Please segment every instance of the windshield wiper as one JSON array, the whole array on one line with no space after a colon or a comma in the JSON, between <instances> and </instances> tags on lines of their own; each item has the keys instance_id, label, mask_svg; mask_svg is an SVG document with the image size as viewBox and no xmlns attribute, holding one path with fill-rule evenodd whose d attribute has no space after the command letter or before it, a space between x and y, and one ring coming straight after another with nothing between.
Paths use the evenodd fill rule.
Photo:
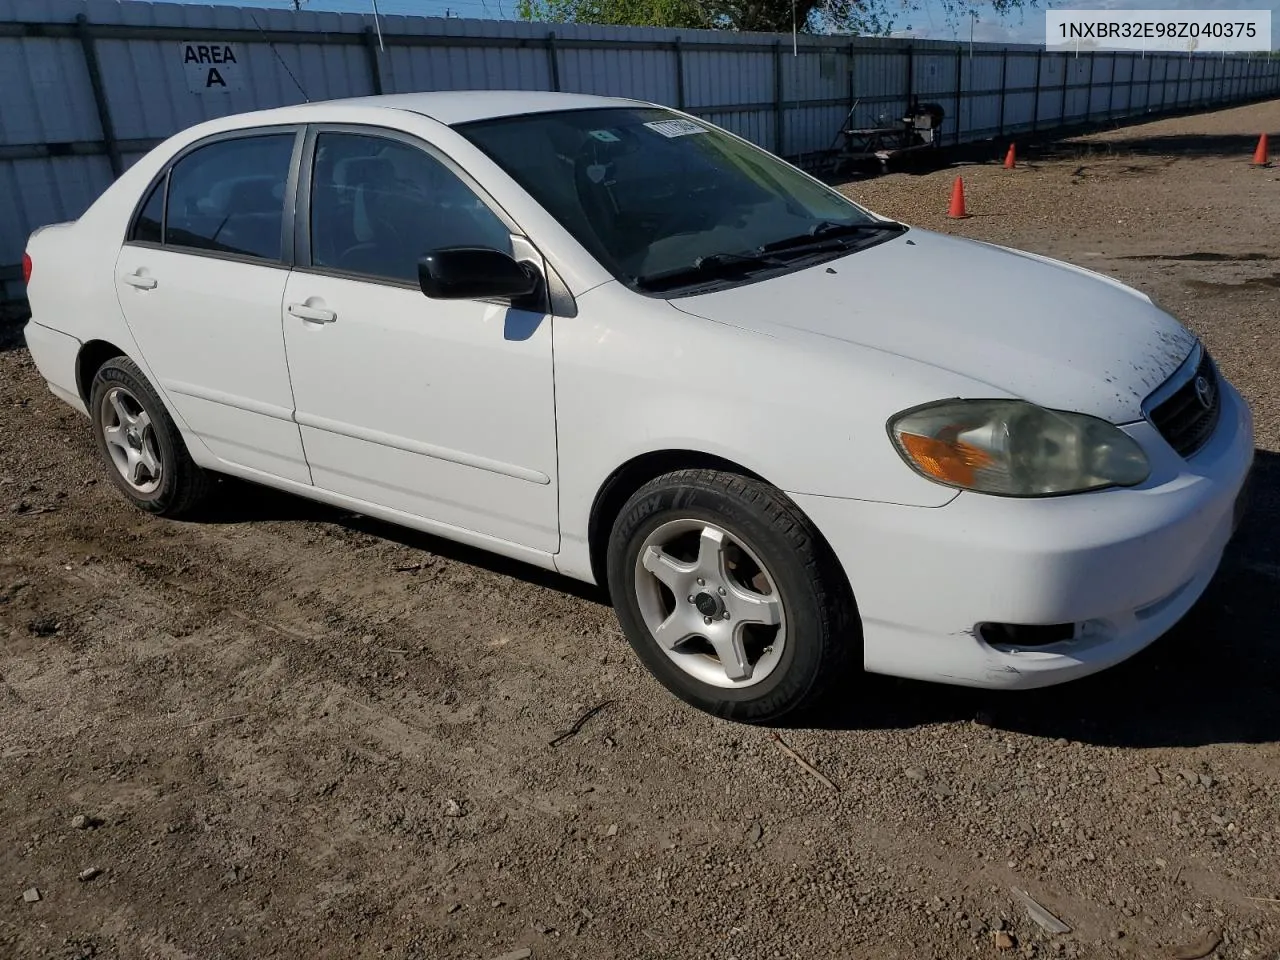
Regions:
<instances>
[{"instance_id":1,"label":"windshield wiper","mask_svg":"<svg viewBox=\"0 0 1280 960\"><path fill-rule=\"evenodd\" d=\"M634 285L651 290L662 290L680 286L689 281L723 278L740 274L744 275L763 267L785 267L784 262L761 251L749 253L720 253L704 255L694 260L691 264L633 278Z\"/></svg>"},{"instance_id":2,"label":"windshield wiper","mask_svg":"<svg viewBox=\"0 0 1280 960\"><path fill-rule=\"evenodd\" d=\"M901 232L906 230L905 225L892 221L876 221L860 223L839 223L831 221L822 221L813 225L806 233L784 238L765 244L759 248L760 252L791 250L799 248L835 249L844 244L837 238L888 232Z\"/></svg>"}]
</instances>

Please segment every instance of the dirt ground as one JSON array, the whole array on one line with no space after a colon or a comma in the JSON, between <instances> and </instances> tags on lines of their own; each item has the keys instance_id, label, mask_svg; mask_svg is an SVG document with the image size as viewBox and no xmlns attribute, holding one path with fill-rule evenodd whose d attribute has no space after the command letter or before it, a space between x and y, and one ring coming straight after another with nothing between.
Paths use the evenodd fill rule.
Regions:
<instances>
[{"instance_id":1,"label":"dirt ground","mask_svg":"<svg viewBox=\"0 0 1280 960\"><path fill-rule=\"evenodd\" d=\"M512 563L259 489L228 483L214 517L197 525L157 521L128 509L105 479L85 421L53 399L13 337L0 359L0 957L243 958L706 958L748 960L995 957L1280 957L1280 393L1280 169L1252 169L1248 162L1258 132L1280 133L1280 102L1151 123L1024 151L1025 166L1009 173L993 163L855 183L847 189L879 211L921 225L1045 252L1119 277L1150 293L1200 334L1256 410L1259 453L1256 505L1217 580L1187 621L1134 661L1093 679L1037 693L1004 695L872 678L777 734L836 788L807 773L761 730L719 722L678 704L640 669L608 609L591 591ZM1013 889L1023 890L1072 929L1052 935L1035 923ZM955 174L965 175L971 220L943 218ZM948 297L923 277L903 298ZM599 704L575 735L551 742Z\"/></svg>"}]
</instances>

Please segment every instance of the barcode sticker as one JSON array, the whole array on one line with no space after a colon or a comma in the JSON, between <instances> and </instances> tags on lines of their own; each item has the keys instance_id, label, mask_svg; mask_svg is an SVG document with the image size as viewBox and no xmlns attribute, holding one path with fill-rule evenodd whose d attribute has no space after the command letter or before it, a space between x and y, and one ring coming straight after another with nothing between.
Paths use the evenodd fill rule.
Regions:
<instances>
[{"instance_id":1,"label":"barcode sticker","mask_svg":"<svg viewBox=\"0 0 1280 960\"><path fill-rule=\"evenodd\" d=\"M673 138L686 135L703 133L707 132L707 129L691 121L683 119L673 119L668 120L649 122L643 125L667 138Z\"/></svg>"}]
</instances>

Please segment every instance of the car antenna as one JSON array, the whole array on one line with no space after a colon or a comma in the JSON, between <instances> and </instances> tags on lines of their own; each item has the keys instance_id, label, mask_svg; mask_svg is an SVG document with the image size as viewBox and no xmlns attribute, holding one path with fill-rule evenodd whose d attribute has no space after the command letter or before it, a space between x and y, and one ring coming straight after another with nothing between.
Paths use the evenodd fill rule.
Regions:
<instances>
[{"instance_id":1,"label":"car antenna","mask_svg":"<svg viewBox=\"0 0 1280 960\"><path fill-rule=\"evenodd\" d=\"M378 9L377 0L371 0L374 21L378 39L380 52L385 53L385 47L383 41L383 37L380 26L380 15ZM446 9L446 16L448 11Z\"/></svg>"},{"instance_id":2,"label":"car antenna","mask_svg":"<svg viewBox=\"0 0 1280 960\"><path fill-rule=\"evenodd\" d=\"M258 21L254 12L250 9L249 16L278 61L303 96L304 102L310 103L311 101L304 88L288 65L278 52L274 43L270 40Z\"/></svg>"}]
</instances>

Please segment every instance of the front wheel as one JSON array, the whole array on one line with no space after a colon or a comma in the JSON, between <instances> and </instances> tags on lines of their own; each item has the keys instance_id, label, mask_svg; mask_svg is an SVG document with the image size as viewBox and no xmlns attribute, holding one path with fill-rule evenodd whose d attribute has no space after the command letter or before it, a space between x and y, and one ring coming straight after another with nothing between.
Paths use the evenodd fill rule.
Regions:
<instances>
[{"instance_id":1,"label":"front wheel","mask_svg":"<svg viewBox=\"0 0 1280 960\"><path fill-rule=\"evenodd\" d=\"M686 702L721 717L751 723L770 722L819 698L830 682L840 677L856 644L856 618L848 587L829 548L796 506L779 491L760 482L715 470L684 470L659 477L638 490L623 508L613 526L608 559L609 586L619 619L634 650L662 684Z\"/></svg>"}]
</instances>

